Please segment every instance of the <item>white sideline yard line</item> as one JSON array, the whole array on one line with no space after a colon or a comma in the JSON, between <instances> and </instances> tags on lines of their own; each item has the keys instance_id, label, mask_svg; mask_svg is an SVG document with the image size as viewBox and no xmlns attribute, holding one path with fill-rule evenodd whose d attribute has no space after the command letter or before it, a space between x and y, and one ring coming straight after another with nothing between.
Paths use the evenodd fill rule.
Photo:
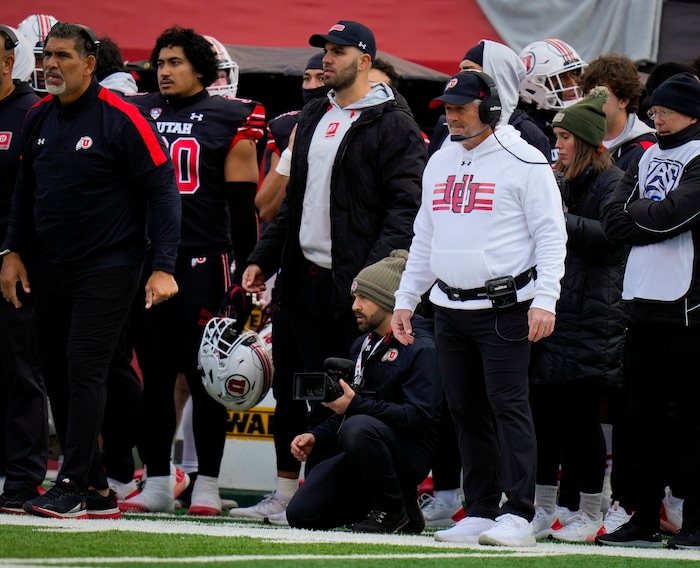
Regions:
<instances>
[{"instance_id":1,"label":"white sideline yard line","mask_svg":"<svg viewBox=\"0 0 700 568\"><path fill-rule=\"evenodd\" d=\"M307 560L312 559L361 559L398 558L417 559L467 557L498 557L500 552L509 557L530 557L580 555L700 561L700 551L614 547L542 542L531 548L519 548L466 545L438 542L430 535L371 534L340 531L312 531L264 525L224 518L219 522L203 522L190 518L151 514L144 515L142 519L126 518L119 520L86 520L50 519L24 515L0 515L0 525L27 526L50 532L105 532L109 531L138 532L158 534L183 534L222 537L247 537L260 539L267 542L291 544L318 543L353 543L421 547L428 549L449 549L441 552L394 554L330 555L243 555L164 558L160 557L108 558L93 557L37 559L0 558L0 566L57 566L107 562L111 564L128 563L161 563L184 564L199 562L230 562L271 559ZM454 549L465 549L458 552Z\"/></svg>"}]
</instances>

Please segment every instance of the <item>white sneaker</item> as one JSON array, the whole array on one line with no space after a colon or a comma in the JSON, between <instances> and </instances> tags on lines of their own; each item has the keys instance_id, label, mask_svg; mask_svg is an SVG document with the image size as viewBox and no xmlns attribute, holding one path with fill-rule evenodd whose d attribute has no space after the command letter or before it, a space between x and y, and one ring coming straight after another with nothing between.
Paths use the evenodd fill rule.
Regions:
<instances>
[{"instance_id":1,"label":"white sneaker","mask_svg":"<svg viewBox=\"0 0 700 568\"><path fill-rule=\"evenodd\" d=\"M683 503L683 499L678 498L673 496L670 488L666 486L661 510L660 525L663 530L675 535L682 526Z\"/></svg>"},{"instance_id":2,"label":"white sneaker","mask_svg":"<svg viewBox=\"0 0 700 568\"><path fill-rule=\"evenodd\" d=\"M229 510L229 516L235 518L242 519L263 520L271 515L285 511L290 500L290 498L285 497L275 491L273 493L266 495L262 501L253 506L245 508L233 508Z\"/></svg>"},{"instance_id":3,"label":"white sneaker","mask_svg":"<svg viewBox=\"0 0 700 568\"><path fill-rule=\"evenodd\" d=\"M221 514L222 510L222 503L219 491L217 478L204 476L199 475L192 490L191 503L188 512L189 515L203 516L217 516Z\"/></svg>"},{"instance_id":4,"label":"white sneaker","mask_svg":"<svg viewBox=\"0 0 700 568\"><path fill-rule=\"evenodd\" d=\"M557 521L555 525L554 530L558 530L565 526L570 522L576 519L577 511L572 511L566 507L556 506Z\"/></svg>"},{"instance_id":5,"label":"white sneaker","mask_svg":"<svg viewBox=\"0 0 700 568\"><path fill-rule=\"evenodd\" d=\"M480 534L494 526L497 523L491 519L479 517L466 517L447 530L436 531L434 535L434 540L444 542L465 543L478 544L478 539Z\"/></svg>"},{"instance_id":6,"label":"white sneaker","mask_svg":"<svg viewBox=\"0 0 700 568\"><path fill-rule=\"evenodd\" d=\"M289 526L289 523L287 519L286 510L282 511L282 512L269 515L269 516L265 517L264 521L269 524L273 525L282 526Z\"/></svg>"},{"instance_id":7,"label":"white sneaker","mask_svg":"<svg viewBox=\"0 0 700 568\"><path fill-rule=\"evenodd\" d=\"M604 517L603 522L603 526L599 529L598 535L610 534L629 521L633 517L620 505L619 501L615 501L610 507ZM595 539L591 539L589 542L593 541Z\"/></svg>"},{"instance_id":8,"label":"white sneaker","mask_svg":"<svg viewBox=\"0 0 700 568\"><path fill-rule=\"evenodd\" d=\"M553 531L553 526L557 519L557 514L555 513L548 514L543 508L536 505L535 508L535 515L531 523L533 530L536 539L540 539L549 538Z\"/></svg>"},{"instance_id":9,"label":"white sneaker","mask_svg":"<svg viewBox=\"0 0 700 568\"><path fill-rule=\"evenodd\" d=\"M127 483L123 483L115 479L107 477L108 487L115 492L118 501L122 501L135 496L139 493L139 484L137 480L133 479Z\"/></svg>"},{"instance_id":10,"label":"white sneaker","mask_svg":"<svg viewBox=\"0 0 700 568\"><path fill-rule=\"evenodd\" d=\"M160 476L149 478L147 483L145 483L141 492L135 496L127 500L119 502L119 507L122 512L163 512L172 513L174 510L174 501L172 488L174 481L171 476Z\"/></svg>"},{"instance_id":11,"label":"white sneaker","mask_svg":"<svg viewBox=\"0 0 700 568\"><path fill-rule=\"evenodd\" d=\"M431 527L450 527L456 523L459 519L452 518L459 513L462 508L462 504L459 500L457 505L449 507L445 502L440 499L428 494L422 494L419 503L425 522L426 526Z\"/></svg>"},{"instance_id":12,"label":"white sneaker","mask_svg":"<svg viewBox=\"0 0 700 568\"><path fill-rule=\"evenodd\" d=\"M496 518L496 522L493 527L481 533L478 537L478 543L484 545L490 545L520 547L530 547L536 545L536 541L531 523L524 518L513 514L505 514Z\"/></svg>"},{"instance_id":13,"label":"white sneaker","mask_svg":"<svg viewBox=\"0 0 700 568\"><path fill-rule=\"evenodd\" d=\"M564 527L551 533L552 538L560 541L569 542L591 542L598 534L603 525L603 516L601 512L593 519L583 511L578 511L574 519L569 521Z\"/></svg>"}]
</instances>

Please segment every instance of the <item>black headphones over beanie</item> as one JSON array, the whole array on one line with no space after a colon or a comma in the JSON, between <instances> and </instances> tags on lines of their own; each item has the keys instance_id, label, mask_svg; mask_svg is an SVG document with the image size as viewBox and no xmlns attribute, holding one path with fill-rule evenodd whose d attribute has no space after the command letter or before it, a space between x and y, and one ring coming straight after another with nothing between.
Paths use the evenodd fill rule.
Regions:
<instances>
[{"instance_id":1,"label":"black headphones over beanie","mask_svg":"<svg viewBox=\"0 0 700 568\"><path fill-rule=\"evenodd\" d=\"M10 51L19 45L19 41L15 33L8 26L0 24L0 30L6 37L4 43L4 47L6 51Z\"/></svg>"},{"instance_id":2,"label":"black headphones over beanie","mask_svg":"<svg viewBox=\"0 0 700 568\"><path fill-rule=\"evenodd\" d=\"M487 74L482 71L472 69L468 69L463 72L472 73L479 77L486 87L488 91L487 96L483 99L481 104L478 109L479 114L479 118L483 123L488 124L492 127L495 127L501 116L502 106L500 101L497 87L494 80Z\"/></svg>"}]
</instances>

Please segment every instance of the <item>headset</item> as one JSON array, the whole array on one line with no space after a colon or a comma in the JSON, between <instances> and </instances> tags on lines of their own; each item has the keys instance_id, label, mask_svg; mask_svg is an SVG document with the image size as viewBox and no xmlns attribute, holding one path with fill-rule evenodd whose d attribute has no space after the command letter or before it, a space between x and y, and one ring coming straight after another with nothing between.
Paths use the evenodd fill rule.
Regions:
<instances>
[{"instance_id":1,"label":"headset","mask_svg":"<svg viewBox=\"0 0 700 568\"><path fill-rule=\"evenodd\" d=\"M78 28L81 35L84 41L84 49L90 54L95 55L98 50L100 44L100 40L93 30L86 25L75 23L74 26ZM66 23L64 22L57 22L54 27ZM50 30L46 37L48 38L51 33Z\"/></svg>"},{"instance_id":2,"label":"headset","mask_svg":"<svg viewBox=\"0 0 700 568\"><path fill-rule=\"evenodd\" d=\"M8 26L0 24L0 30L6 37L4 43L4 47L6 51L10 51L19 45L19 41L15 33Z\"/></svg>"},{"instance_id":3,"label":"headset","mask_svg":"<svg viewBox=\"0 0 700 568\"><path fill-rule=\"evenodd\" d=\"M487 96L483 99L481 104L478 109L479 115L479 119L484 123L490 125L493 129L501 118L502 106L500 100L497 87L492 77L482 71L472 69L468 69L463 72L472 73L479 77L486 87L488 91Z\"/></svg>"},{"instance_id":4,"label":"headset","mask_svg":"<svg viewBox=\"0 0 700 568\"><path fill-rule=\"evenodd\" d=\"M75 24L81 31L85 40L85 51L92 53L96 53L98 49L100 44L100 40L92 29L82 24Z\"/></svg>"}]
</instances>

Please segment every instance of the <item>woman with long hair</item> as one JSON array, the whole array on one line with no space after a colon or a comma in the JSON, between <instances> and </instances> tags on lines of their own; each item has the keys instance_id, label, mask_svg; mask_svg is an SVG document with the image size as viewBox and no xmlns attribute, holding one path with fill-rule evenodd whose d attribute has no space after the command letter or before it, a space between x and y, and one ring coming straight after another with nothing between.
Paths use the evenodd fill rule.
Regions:
<instances>
[{"instance_id":1,"label":"woman with long hair","mask_svg":"<svg viewBox=\"0 0 700 568\"><path fill-rule=\"evenodd\" d=\"M606 458L606 445L599 418L600 406L604 395L620 385L625 324L621 300L622 281L626 249L605 239L600 220L603 206L624 172L613 165L611 157L602 145L606 124L603 106L610 96L606 87L596 87L587 98L558 112L552 122L560 157L554 166L562 193L568 235L566 269L557 310L557 324L552 336L533 344L531 367L531 401L538 446L538 466L536 492L536 514L532 524L538 538L548 537L571 542L591 541L602 528L602 495ZM557 503L558 479L561 464L560 488Z\"/></svg>"}]
</instances>

